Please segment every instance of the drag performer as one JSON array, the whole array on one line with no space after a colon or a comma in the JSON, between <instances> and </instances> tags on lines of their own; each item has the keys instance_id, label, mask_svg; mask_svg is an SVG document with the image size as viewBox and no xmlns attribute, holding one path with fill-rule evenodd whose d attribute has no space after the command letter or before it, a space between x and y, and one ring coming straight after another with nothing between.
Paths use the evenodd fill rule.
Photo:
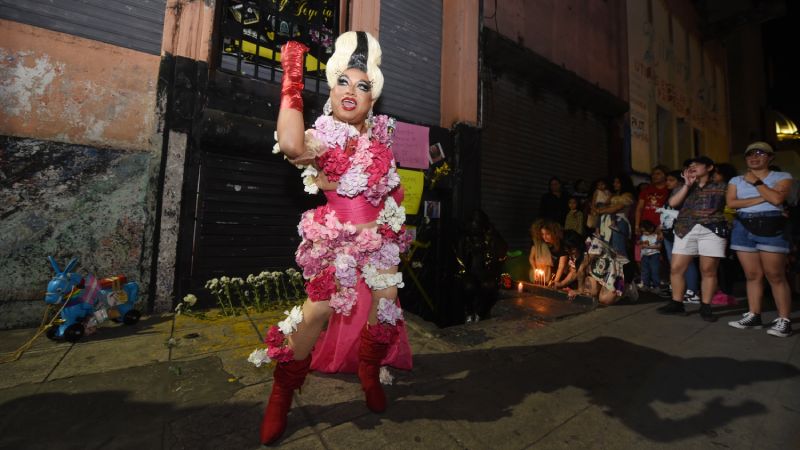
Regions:
<instances>
[{"instance_id":1,"label":"drag performer","mask_svg":"<svg viewBox=\"0 0 800 450\"><path fill-rule=\"evenodd\" d=\"M398 288L402 286L402 274L398 272L399 256L408 247L404 224L406 211L400 206L402 191L390 145L394 122L385 116L372 116L372 107L381 94L384 79L380 70L381 49L374 37L364 32L346 32L337 39L334 52L327 64L326 73L331 95L312 129L304 130L302 97L304 54L308 49L301 43L289 42L282 48L281 63L284 70L281 105L277 123L277 148L292 163L301 167L306 192L314 193L322 189L328 204L304 213L298 227L302 240L296 253L296 261L303 270L308 298L302 307L295 307L281 323L270 328L266 339L268 360L276 360L273 385L261 428L261 443L268 444L277 441L285 430L293 392L302 385L314 359L324 360L317 367L329 371L347 370L348 355L356 355L358 373L368 408L374 412L385 411L386 400L379 378L380 365L387 364L403 369L411 369L411 355L398 298ZM324 337L317 341L329 317L331 322Z\"/></svg>"}]
</instances>

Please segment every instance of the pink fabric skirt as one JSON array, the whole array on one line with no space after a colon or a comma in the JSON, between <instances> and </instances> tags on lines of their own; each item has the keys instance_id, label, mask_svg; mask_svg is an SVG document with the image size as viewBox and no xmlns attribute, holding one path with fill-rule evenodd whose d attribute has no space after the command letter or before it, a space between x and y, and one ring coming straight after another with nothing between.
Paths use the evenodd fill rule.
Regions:
<instances>
[{"instance_id":1,"label":"pink fabric skirt","mask_svg":"<svg viewBox=\"0 0 800 450\"><path fill-rule=\"evenodd\" d=\"M358 365L358 351L361 330L367 322L372 300L371 291L360 275L356 287L357 300L348 316L336 313L332 314L326 330L322 332L312 352L311 370L327 373L356 373ZM383 205L377 207L370 204L361 196L350 199L329 191L325 192L328 202L328 206L332 208L341 222L362 223L375 221ZM398 335L381 365L409 371L412 367L412 355L404 322L398 322ZM398 189L392 195L402 201L402 190Z\"/></svg>"},{"instance_id":2,"label":"pink fabric skirt","mask_svg":"<svg viewBox=\"0 0 800 450\"><path fill-rule=\"evenodd\" d=\"M356 288L358 299L349 316L338 314L333 314L328 324L327 330L322 332L312 352L311 369L326 373L356 373L358 365L358 350L361 330L367 321L372 299L370 290L363 280L360 278ZM398 335L381 364L383 366L390 366L397 369L408 370L412 369L412 355L404 322L398 322Z\"/></svg>"}]
</instances>

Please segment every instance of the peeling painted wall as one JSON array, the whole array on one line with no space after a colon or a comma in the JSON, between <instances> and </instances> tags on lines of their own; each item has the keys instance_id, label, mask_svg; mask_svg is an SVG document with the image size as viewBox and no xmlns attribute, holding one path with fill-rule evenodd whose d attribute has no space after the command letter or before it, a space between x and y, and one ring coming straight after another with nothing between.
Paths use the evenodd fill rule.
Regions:
<instances>
[{"instance_id":1,"label":"peeling painted wall","mask_svg":"<svg viewBox=\"0 0 800 450\"><path fill-rule=\"evenodd\" d=\"M148 214L146 200L154 168L151 153L102 149L37 140L0 137L0 266L2 273L0 280L0 328L34 324L40 319L42 294L53 273L45 257L52 255L61 263L76 255L80 259L79 270L103 276L121 273L139 282L149 280L149 262L146 257Z\"/></svg>"},{"instance_id":2,"label":"peeling painted wall","mask_svg":"<svg viewBox=\"0 0 800 450\"><path fill-rule=\"evenodd\" d=\"M44 290L53 273L45 257L52 255L61 263L76 255L79 259L79 271L100 276L124 274L141 284L141 310L147 310L153 246L153 235L162 139L158 128L163 126L164 104L156 105L160 57L95 41L0 19L0 127L0 294L0 328L37 325L42 316Z\"/></svg>"},{"instance_id":3,"label":"peeling painted wall","mask_svg":"<svg viewBox=\"0 0 800 450\"><path fill-rule=\"evenodd\" d=\"M149 150L156 122L155 105L160 57L95 41L0 19L0 95L0 135L25 137L84 145L132 150Z\"/></svg>"}]
</instances>

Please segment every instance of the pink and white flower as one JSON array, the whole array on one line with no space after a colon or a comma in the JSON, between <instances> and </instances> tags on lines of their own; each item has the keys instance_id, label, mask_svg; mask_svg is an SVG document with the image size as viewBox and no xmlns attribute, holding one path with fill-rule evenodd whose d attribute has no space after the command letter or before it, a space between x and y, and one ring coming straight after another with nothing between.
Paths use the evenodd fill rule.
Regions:
<instances>
[{"instance_id":1,"label":"pink and white flower","mask_svg":"<svg viewBox=\"0 0 800 450\"><path fill-rule=\"evenodd\" d=\"M332 295L330 300L329 305L335 312L346 316L350 315L353 307L357 301L357 296L355 288L344 287Z\"/></svg>"},{"instance_id":2,"label":"pink and white flower","mask_svg":"<svg viewBox=\"0 0 800 450\"><path fill-rule=\"evenodd\" d=\"M395 303L397 301L386 298L380 298L377 311L377 317L380 322L395 325L397 321L403 321L403 316L402 309Z\"/></svg>"}]
</instances>

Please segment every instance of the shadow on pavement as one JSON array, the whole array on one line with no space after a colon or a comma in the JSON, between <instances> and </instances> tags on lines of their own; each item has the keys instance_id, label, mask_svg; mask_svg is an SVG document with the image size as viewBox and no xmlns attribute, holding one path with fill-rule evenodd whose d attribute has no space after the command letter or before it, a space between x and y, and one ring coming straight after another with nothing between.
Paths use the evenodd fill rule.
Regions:
<instances>
[{"instance_id":1,"label":"shadow on pavement","mask_svg":"<svg viewBox=\"0 0 800 450\"><path fill-rule=\"evenodd\" d=\"M545 415L567 418L593 405L634 432L655 442L676 442L726 425L735 420L769 412L766 404L731 393L737 388L800 376L797 366L779 362L712 357L683 358L611 337L600 337L591 341L502 348L415 356L415 372L399 376L399 383L386 389L390 398L389 409L382 415L368 414L361 398L321 406L320 399L303 394L301 408L296 407L290 416L287 437L296 438L307 422L334 426L349 422L361 429L372 429L381 424L421 420L475 423L490 423L514 416L517 422L527 420L532 428ZM59 380L0 392L0 448L168 448L189 446L199 448L255 448L263 400L269 387L261 384L247 387L232 382L217 357L200 360L155 364L138 368ZM323 381L313 376L310 383ZM226 403L236 394L237 401ZM346 380L358 383L352 375Z\"/></svg>"},{"instance_id":2,"label":"shadow on pavement","mask_svg":"<svg viewBox=\"0 0 800 450\"><path fill-rule=\"evenodd\" d=\"M520 413L513 410L529 396L538 393L556 393L568 387L580 388L590 404L598 406L607 416L614 417L631 430L653 441L672 442L702 434L740 418L768 412L764 403L731 395L731 390L757 383L791 378L800 375L799 368L786 363L758 360L743 361L721 357L682 358L611 337L600 337L591 341L470 351L447 354L415 355L415 372L423 372L427 380L416 380L417 373L408 374L407 381L388 389L392 402L382 419L397 421L422 419L491 422ZM305 406L310 416L324 419L335 416L328 410L334 407L338 414L364 409L360 401L351 405ZM381 421L377 415L353 417L355 425L370 429ZM563 402L560 408L585 409L585 401ZM544 401L557 404L542 409L559 409L560 397L548 396ZM393 409L408 411L407 417L403 413L393 414Z\"/></svg>"}]
</instances>

